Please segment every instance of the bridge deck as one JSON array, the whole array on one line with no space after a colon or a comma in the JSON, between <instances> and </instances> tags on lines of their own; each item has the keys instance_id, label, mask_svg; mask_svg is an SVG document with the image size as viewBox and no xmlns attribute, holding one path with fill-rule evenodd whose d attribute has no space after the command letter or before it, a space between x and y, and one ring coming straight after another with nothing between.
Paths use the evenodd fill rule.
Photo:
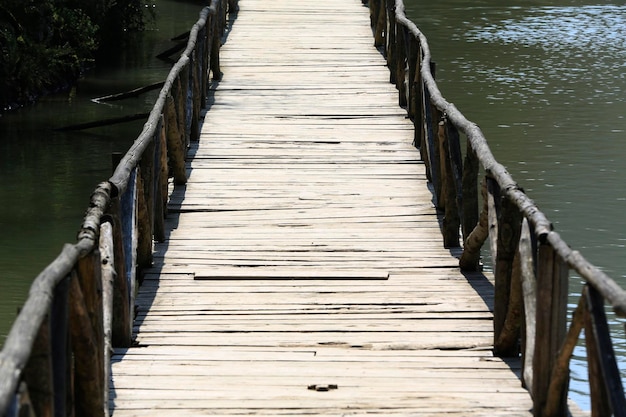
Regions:
<instances>
[{"instance_id":1,"label":"bridge deck","mask_svg":"<svg viewBox=\"0 0 626 417\"><path fill-rule=\"evenodd\" d=\"M388 415L495 416L530 415L531 399L518 380L519 364L492 357L492 284L481 274L462 276L452 253L444 248L419 153L412 146L412 126L400 108L383 59L372 45L368 11L359 1L240 0L240 12L222 52L223 81L216 85L199 143L193 145L189 182L171 193L168 241L156 245L155 264L146 276L137 298L136 347L114 352L111 405L114 416L297 415Z\"/></svg>"}]
</instances>

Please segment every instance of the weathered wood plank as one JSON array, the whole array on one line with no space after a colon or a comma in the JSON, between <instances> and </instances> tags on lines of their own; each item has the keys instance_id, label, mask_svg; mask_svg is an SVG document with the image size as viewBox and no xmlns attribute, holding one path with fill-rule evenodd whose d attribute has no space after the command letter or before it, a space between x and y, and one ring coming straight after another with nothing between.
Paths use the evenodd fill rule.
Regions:
<instances>
[{"instance_id":1,"label":"weathered wood plank","mask_svg":"<svg viewBox=\"0 0 626 417\"><path fill-rule=\"evenodd\" d=\"M492 356L492 279L479 272L460 274L456 251L443 248L438 214L435 210L419 152L413 146L413 125L400 107L383 58L372 44L368 10L359 0L306 2L289 0L240 0L238 15L219 58L225 77L214 85L199 142L191 144L186 186L171 186L165 241L154 246L154 267L143 274L143 285L136 299L135 347L114 351L111 404L114 416L297 415L369 415L492 416L531 415L532 402L519 382L520 362ZM309 388L313 384L336 384L339 388L321 392Z\"/></svg>"}]
</instances>

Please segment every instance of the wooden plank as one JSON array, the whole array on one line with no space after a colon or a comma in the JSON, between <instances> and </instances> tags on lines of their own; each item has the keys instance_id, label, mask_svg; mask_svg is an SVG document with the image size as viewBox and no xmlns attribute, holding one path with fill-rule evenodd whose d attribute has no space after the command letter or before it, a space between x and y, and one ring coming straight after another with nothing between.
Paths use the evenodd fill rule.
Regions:
<instances>
[{"instance_id":1,"label":"wooden plank","mask_svg":"<svg viewBox=\"0 0 626 417\"><path fill-rule=\"evenodd\" d=\"M239 0L240 11L220 55L224 78L214 85L199 142L191 144L186 186L170 186L166 240L154 246L154 267L145 272L137 300L133 347L113 352L111 406L115 417L147 416L263 415L267 416L412 415L447 416L531 416L532 401L519 382L520 362L492 356L493 279L479 272L463 275L458 271L458 251L442 248L439 214L435 211L419 151L412 146L414 126L400 107L382 55L372 45L368 10L359 0L306 2L289 0ZM309 388L315 384L338 386L325 392Z\"/></svg>"}]
</instances>

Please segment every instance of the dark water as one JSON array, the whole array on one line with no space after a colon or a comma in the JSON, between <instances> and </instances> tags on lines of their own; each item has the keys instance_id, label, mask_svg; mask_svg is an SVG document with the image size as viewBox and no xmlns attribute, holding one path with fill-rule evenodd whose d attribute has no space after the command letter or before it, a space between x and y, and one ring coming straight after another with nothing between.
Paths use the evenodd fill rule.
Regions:
<instances>
[{"instance_id":1,"label":"dark water","mask_svg":"<svg viewBox=\"0 0 626 417\"><path fill-rule=\"evenodd\" d=\"M141 130L144 121L68 133L55 132L55 128L70 125L149 111L153 104L156 92L139 98L106 104L96 104L92 98L128 90L164 80L172 64L154 57L175 44L169 39L188 30L198 18L205 1L156 0L147 9L148 24L146 32L140 35L128 48L111 53L95 70L88 72L72 91L43 98L35 105L0 117L0 344L2 344L35 276L60 253L63 243L74 241L91 193L99 181L108 178L111 172L111 152L125 152Z\"/></svg>"},{"instance_id":2,"label":"dark water","mask_svg":"<svg viewBox=\"0 0 626 417\"><path fill-rule=\"evenodd\" d=\"M626 7L622 1L521 1L405 0L408 15L428 38L434 60L437 64L437 79L444 96L481 127L495 155L553 222L556 230L575 249L626 288L626 96ZM584 348L577 348L573 369L572 397L584 407L588 407ZM624 320L611 317L622 376L626 381L626 341L624 337ZM572 303L576 303L581 281L575 275L571 280Z\"/></svg>"},{"instance_id":3,"label":"dark water","mask_svg":"<svg viewBox=\"0 0 626 417\"><path fill-rule=\"evenodd\" d=\"M571 1L427 0L405 0L408 14L429 38L434 60L438 63L437 78L443 94L482 128L496 156L555 224L555 228L574 248L626 287L626 130L626 37L626 7L616 0L599 2ZM67 134L52 131L54 127L146 111L152 106L154 94L114 104L95 104L91 98L162 81L171 66L153 57L173 45L168 39L187 30L196 20L203 1L154 0L155 21L133 48L116 54L82 80L74 91L46 98L37 105L0 118L0 339L1 344L34 277L58 254L63 243L73 241L90 194L97 182L109 177L111 151L124 151L139 133L142 122ZM584 349L580 348L573 366L572 397L587 408ZM611 318L622 374L626 379L626 345L623 322ZM580 288L578 278L572 277L572 303Z\"/></svg>"}]
</instances>

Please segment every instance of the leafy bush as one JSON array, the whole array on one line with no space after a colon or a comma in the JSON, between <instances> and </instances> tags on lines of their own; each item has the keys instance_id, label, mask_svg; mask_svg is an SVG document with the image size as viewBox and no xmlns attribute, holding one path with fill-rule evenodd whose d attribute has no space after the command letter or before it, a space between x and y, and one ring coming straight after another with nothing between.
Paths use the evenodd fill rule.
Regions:
<instances>
[{"instance_id":1,"label":"leafy bush","mask_svg":"<svg viewBox=\"0 0 626 417\"><path fill-rule=\"evenodd\" d=\"M32 101L39 95L48 91L66 87L78 77L82 71L93 63L96 50L107 41L120 42L124 33L143 29L143 21L142 0L0 0L0 111L17 104Z\"/></svg>"}]
</instances>

